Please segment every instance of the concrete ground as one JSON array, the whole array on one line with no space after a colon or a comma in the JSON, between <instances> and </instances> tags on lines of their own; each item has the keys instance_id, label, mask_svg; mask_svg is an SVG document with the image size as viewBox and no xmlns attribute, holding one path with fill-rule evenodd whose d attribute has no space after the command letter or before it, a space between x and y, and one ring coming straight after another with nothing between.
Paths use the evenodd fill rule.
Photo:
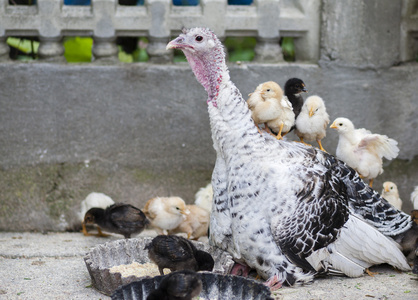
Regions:
<instances>
[{"instance_id":1,"label":"concrete ground","mask_svg":"<svg viewBox=\"0 0 418 300\"><path fill-rule=\"evenodd\" d=\"M30 233L0 232L0 299L110 299L110 297L103 295L91 287L91 280L84 262L83 257L90 249L96 245L120 238L121 236L115 235L108 238L86 237L79 233ZM312 285L294 288L284 288L275 293L275 298L280 300L297 299L323 299L327 300L346 299L417 299L418 291L418 276L411 273L399 273L393 270L388 266L378 266L371 269L372 271L379 272L375 277L366 276L358 278L346 278L336 277L318 278Z\"/></svg>"}]
</instances>

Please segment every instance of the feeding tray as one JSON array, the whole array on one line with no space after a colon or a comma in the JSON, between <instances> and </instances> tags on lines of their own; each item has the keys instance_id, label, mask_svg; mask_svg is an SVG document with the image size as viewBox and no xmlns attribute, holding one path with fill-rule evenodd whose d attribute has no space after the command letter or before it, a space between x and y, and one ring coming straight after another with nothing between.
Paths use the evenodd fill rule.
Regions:
<instances>
[{"instance_id":1,"label":"feeding tray","mask_svg":"<svg viewBox=\"0 0 418 300\"><path fill-rule=\"evenodd\" d=\"M93 287L104 294L109 295L120 286L130 283L149 276L138 276L132 275L125 277L119 272L112 273L111 268L122 265L129 265L135 262L142 264L151 262L148 256L148 250L144 250L144 247L151 242L153 238L149 237L140 237L142 238L123 239L109 242L97 246L91 250L84 258L88 270L91 277ZM215 262L213 272L220 274L228 274L234 265L234 262L231 255L221 249L199 242L192 241L196 248L207 252L211 254Z\"/></svg>"},{"instance_id":2,"label":"feeding tray","mask_svg":"<svg viewBox=\"0 0 418 300\"><path fill-rule=\"evenodd\" d=\"M207 272L199 272L202 282L202 290L198 299L204 300L223 299L258 300L273 300L270 294L270 289L263 284L255 280L239 276L218 274ZM114 300L141 300L141 299L145 300L151 291L158 288L163 276L158 276L151 278L145 278L122 286L115 290L111 297Z\"/></svg>"}]
</instances>

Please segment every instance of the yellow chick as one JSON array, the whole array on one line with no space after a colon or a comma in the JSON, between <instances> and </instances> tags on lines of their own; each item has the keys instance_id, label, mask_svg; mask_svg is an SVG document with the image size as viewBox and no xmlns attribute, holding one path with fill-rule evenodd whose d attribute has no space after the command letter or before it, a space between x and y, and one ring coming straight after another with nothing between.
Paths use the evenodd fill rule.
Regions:
<instances>
[{"instance_id":1,"label":"yellow chick","mask_svg":"<svg viewBox=\"0 0 418 300\"><path fill-rule=\"evenodd\" d=\"M392 182L388 181L387 181L383 183L383 189L381 195L386 200L397 209L401 210L402 205L402 201L399 196L399 192L396 184Z\"/></svg>"},{"instance_id":2,"label":"yellow chick","mask_svg":"<svg viewBox=\"0 0 418 300\"><path fill-rule=\"evenodd\" d=\"M205 187L200 188L198 192L195 195L195 201L194 203L202 208L203 208L209 212L211 212L213 199L213 191L212 184L210 183Z\"/></svg>"},{"instance_id":3,"label":"yellow chick","mask_svg":"<svg viewBox=\"0 0 418 300\"><path fill-rule=\"evenodd\" d=\"M191 212L187 215L185 220L181 222L179 226L173 230L169 232L170 234L174 233L178 233L182 232L187 234L188 239L197 239L202 236L206 236L208 232L210 213L205 209L196 205L186 205L187 209Z\"/></svg>"},{"instance_id":4,"label":"yellow chick","mask_svg":"<svg viewBox=\"0 0 418 300\"><path fill-rule=\"evenodd\" d=\"M187 208L184 200L179 197L156 197L147 201L143 210L143 211L150 221L152 226L156 229L159 234L168 234L168 231L174 229L180 225L180 223L184 221L186 217L190 212Z\"/></svg>"},{"instance_id":5,"label":"yellow chick","mask_svg":"<svg viewBox=\"0 0 418 300\"><path fill-rule=\"evenodd\" d=\"M336 151L336 156L358 172L362 178L369 180L369 186L372 187L374 178L383 173L383 163L382 158L384 157L389 160L396 158L399 152L399 148L397 146L398 142L386 136L387 135L374 134L363 128L356 129L351 121L346 118L338 118L331 124L330 128L336 129L339 135L339 139Z\"/></svg>"},{"instance_id":6,"label":"yellow chick","mask_svg":"<svg viewBox=\"0 0 418 300\"><path fill-rule=\"evenodd\" d=\"M326 130L328 125L330 121L324 102L321 97L315 95L307 98L296 121L296 128L295 133L300 139L302 143L306 144L304 139L310 141L316 140L321 150L325 151L322 145L321 141L326 135Z\"/></svg>"},{"instance_id":7,"label":"yellow chick","mask_svg":"<svg viewBox=\"0 0 418 300\"><path fill-rule=\"evenodd\" d=\"M252 113L252 117L257 127L259 123L264 123L266 130L270 129L277 133L277 139L282 139L282 137L290 131L295 122L295 116L291 104L278 84L272 81L268 81L259 85L253 93L249 94L250 98L247 100L247 104Z\"/></svg>"}]
</instances>

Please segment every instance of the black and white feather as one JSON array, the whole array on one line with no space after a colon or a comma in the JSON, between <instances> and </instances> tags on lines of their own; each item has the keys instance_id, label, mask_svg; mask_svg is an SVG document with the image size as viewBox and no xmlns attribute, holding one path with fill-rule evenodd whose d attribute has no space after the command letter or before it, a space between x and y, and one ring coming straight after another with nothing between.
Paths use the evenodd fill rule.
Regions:
<instances>
[{"instance_id":1,"label":"black and white feather","mask_svg":"<svg viewBox=\"0 0 418 300\"><path fill-rule=\"evenodd\" d=\"M411 225L411 217L396 210L363 182L353 170L331 155L299 143L280 141L266 133L262 135L256 129L247 105L240 92L232 82L226 65L223 46L212 31L201 28L194 28L186 31L167 45L168 49L181 49L185 54L198 80L208 92L208 108L213 141L217 156L212 178L214 197L210 226L210 242L232 254L237 261L245 262L271 283L303 284L312 281L314 274L325 272L341 273L351 277L363 274L364 269L374 264L388 263L402 270L411 270L396 242L384 235L395 235L406 231Z\"/></svg>"}]
</instances>

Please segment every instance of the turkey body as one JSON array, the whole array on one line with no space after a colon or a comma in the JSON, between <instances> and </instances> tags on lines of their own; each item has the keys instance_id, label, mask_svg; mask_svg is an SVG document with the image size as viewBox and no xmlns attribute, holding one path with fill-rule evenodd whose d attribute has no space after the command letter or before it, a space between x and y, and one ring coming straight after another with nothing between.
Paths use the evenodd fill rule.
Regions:
<instances>
[{"instance_id":1,"label":"turkey body","mask_svg":"<svg viewBox=\"0 0 418 300\"><path fill-rule=\"evenodd\" d=\"M266 133L260 134L254 125L247 105L240 92L230 80L221 43L211 31L199 27L184 31L179 37L168 44L168 48L177 48L183 50L196 76L208 93L208 107L213 143L217 156L212 178L214 197L210 223L210 243L231 253L235 260L244 262L270 283L283 282L291 285L311 282L314 274L331 272L359 277L367 267L377 263L387 262L404 270L410 269L396 243L382 234L380 230L395 234L406 231L411 225L410 217L394 210L391 222L386 222L378 229L368 224L368 213L372 216L370 222L380 223L366 207L361 210L359 203L367 201L377 206L381 205L379 196L372 193L359 178L355 171L325 152L297 143L281 141ZM379 253L376 257L368 257L367 253ZM389 217L382 213L381 217L388 221ZM388 204L387 212L393 208Z\"/></svg>"}]
</instances>

